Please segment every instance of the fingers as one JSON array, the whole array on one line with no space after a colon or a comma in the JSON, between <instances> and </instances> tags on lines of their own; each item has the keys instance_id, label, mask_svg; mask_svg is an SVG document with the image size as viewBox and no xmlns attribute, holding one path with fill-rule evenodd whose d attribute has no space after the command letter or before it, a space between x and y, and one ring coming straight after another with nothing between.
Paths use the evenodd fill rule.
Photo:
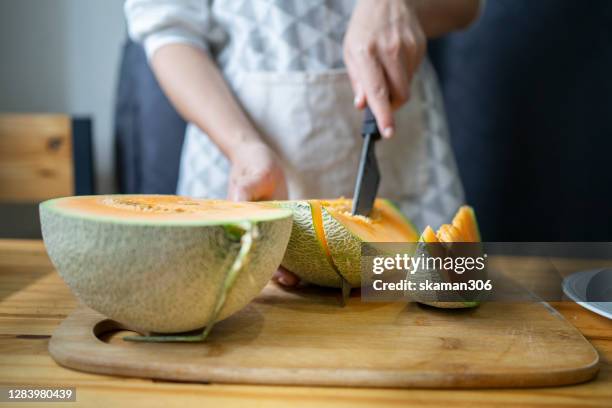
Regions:
<instances>
[{"instance_id":1,"label":"fingers","mask_svg":"<svg viewBox=\"0 0 612 408\"><path fill-rule=\"evenodd\" d=\"M379 16L380 21L390 21L388 25L367 31L368 23L371 18L373 3L369 3L361 8L362 13L357 13L353 16L351 24L344 41L344 53L345 61L355 95L355 106L360 109L368 105L373 112L383 136L387 138L392 136L395 130L393 112L409 100L411 82L416 71L425 54L426 39L415 13L398 1L394 7L382 9L383 15Z\"/></svg>"},{"instance_id":2,"label":"fingers","mask_svg":"<svg viewBox=\"0 0 612 408\"><path fill-rule=\"evenodd\" d=\"M409 101L410 97L410 88L412 80L426 52L426 40L422 30L415 30L404 33L401 39L396 35L391 35L386 41L384 45L378 54L386 76L388 83L392 108L397 109Z\"/></svg>"},{"instance_id":3,"label":"fingers","mask_svg":"<svg viewBox=\"0 0 612 408\"><path fill-rule=\"evenodd\" d=\"M385 43L382 47L378 54L387 82L392 109L397 109L409 100L410 82L414 70L413 61L414 53L412 49L407 49L399 35L395 34L386 39Z\"/></svg>"},{"instance_id":4,"label":"fingers","mask_svg":"<svg viewBox=\"0 0 612 408\"><path fill-rule=\"evenodd\" d=\"M255 166L239 162L232 167L228 189L228 199L234 201L256 201L277 199L282 200L287 199L288 193L286 182L281 168L276 165L272 164L263 168L259 168ZM243 159L248 161L248 158Z\"/></svg>"},{"instance_id":5,"label":"fingers","mask_svg":"<svg viewBox=\"0 0 612 408\"><path fill-rule=\"evenodd\" d=\"M351 83L354 94L354 105L357 109L361 110L365 108L366 104L366 97L362 87L361 87L358 74L354 67L354 64L352 59L350 53L347 52L348 48L345 46L345 51L344 58L348 73Z\"/></svg>"},{"instance_id":6,"label":"fingers","mask_svg":"<svg viewBox=\"0 0 612 408\"><path fill-rule=\"evenodd\" d=\"M298 277L291 272L284 268L285 267L280 266L274 275L273 280L277 282L281 285L287 287L294 287L298 285L300 281Z\"/></svg>"},{"instance_id":7,"label":"fingers","mask_svg":"<svg viewBox=\"0 0 612 408\"><path fill-rule=\"evenodd\" d=\"M384 70L377 57L374 47L369 47L360 51L358 57L354 59L359 65L357 72L358 82L363 88L365 94L365 98L367 103L376 117L378 126L384 138L389 138L393 136L395 129L393 114L393 110L391 105L390 94Z\"/></svg>"},{"instance_id":8,"label":"fingers","mask_svg":"<svg viewBox=\"0 0 612 408\"><path fill-rule=\"evenodd\" d=\"M230 182L230 185L228 191L228 199L234 201L257 201L269 198L273 195L273 188L270 188L269 182L264 178L260 179L252 177L238 176L234 176Z\"/></svg>"}]
</instances>

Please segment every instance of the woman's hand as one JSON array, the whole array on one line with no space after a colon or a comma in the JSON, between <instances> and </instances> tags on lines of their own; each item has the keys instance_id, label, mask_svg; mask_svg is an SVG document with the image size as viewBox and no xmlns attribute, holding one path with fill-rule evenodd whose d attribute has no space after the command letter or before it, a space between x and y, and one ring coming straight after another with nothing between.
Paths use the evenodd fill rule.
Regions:
<instances>
[{"instance_id":1,"label":"woman's hand","mask_svg":"<svg viewBox=\"0 0 612 408\"><path fill-rule=\"evenodd\" d=\"M262 142L252 143L248 142L235 149L230 157L232 164L228 192L228 198L235 201L250 201L280 199L287 199L287 189L283 171L279 164L279 160L274 152ZM297 276L280 266L272 279L283 286L290 287L296 286L300 281Z\"/></svg>"},{"instance_id":2,"label":"woman's hand","mask_svg":"<svg viewBox=\"0 0 612 408\"><path fill-rule=\"evenodd\" d=\"M228 190L228 199L235 201L283 200L287 198L287 187L280 161L276 154L264 142L246 142L235 146L229 157L231 162L231 169Z\"/></svg>"},{"instance_id":3,"label":"woman's hand","mask_svg":"<svg viewBox=\"0 0 612 408\"><path fill-rule=\"evenodd\" d=\"M384 137L390 138L394 132L393 111L408 101L410 96L410 83L426 51L426 38L411 0L359 0L352 16L344 42L344 57L355 94L355 105L362 110L368 104L373 111Z\"/></svg>"},{"instance_id":4,"label":"woman's hand","mask_svg":"<svg viewBox=\"0 0 612 408\"><path fill-rule=\"evenodd\" d=\"M408 101L410 97L410 87L414 74L418 68L426 52L426 39L440 36L449 32L469 26L478 15L481 2L477 0L358 0L344 40L344 58L355 93L355 105L361 110L368 104L372 110L384 137L391 137L394 132L393 111Z\"/></svg>"}]
</instances>

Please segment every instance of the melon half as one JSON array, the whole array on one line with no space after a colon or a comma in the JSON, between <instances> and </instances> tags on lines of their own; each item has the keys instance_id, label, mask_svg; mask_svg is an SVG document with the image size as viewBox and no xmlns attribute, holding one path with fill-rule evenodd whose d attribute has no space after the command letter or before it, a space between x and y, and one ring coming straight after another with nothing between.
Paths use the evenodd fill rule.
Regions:
<instances>
[{"instance_id":1,"label":"melon half","mask_svg":"<svg viewBox=\"0 0 612 408\"><path fill-rule=\"evenodd\" d=\"M342 287L343 279L352 287L359 287L361 283L361 247L363 243L390 242L416 242L419 236L414 227L408 220L389 200L377 199L369 217L351 215L352 200L344 199L336 200L317 200L274 202L279 206L291 209L294 215L294 221L290 240L282 264L285 268L299 276L303 280L317 285L331 287Z\"/></svg>"},{"instance_id":2,"label":"melon half","mask_svg":"<svg viewBox=\"0 0 612 408\"><path fill-rule=\"evenodd\" d=\"M239 203L217 200L203 200L172 196L110 196L63 197L40 204L42 231L47 250L60 275L79 299L92 308L134 330L142 332L171 333L190 331L207 326L207 331L216 321L226 318L242 308L262 290L281 262L291 233L292 213L285 209L254 203Z\"/></svg>"}]
</instances>

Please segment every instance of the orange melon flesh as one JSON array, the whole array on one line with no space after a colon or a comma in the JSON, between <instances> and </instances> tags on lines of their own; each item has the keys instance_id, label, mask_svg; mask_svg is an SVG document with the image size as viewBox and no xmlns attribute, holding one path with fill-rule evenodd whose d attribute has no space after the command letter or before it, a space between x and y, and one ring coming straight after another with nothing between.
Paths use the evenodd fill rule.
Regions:
<instances>
[{"instance_id":1,"label":"orange melon flesh","mask_svg":"<svg viewBox=\"0 0 612 408\"><path fill-rule=\"evenodd\" d=\"M64 211L73 215L100 218L107 218L119 221L133 221L194 222L223 223L247 219L264 220L275 217L284 210L273 207L255 203L241 203L218 200L207 200L176 196L150 196L131 195L111 196L81 196L62 199L55 204L55 208L60 211Z\"/></svg>"},{"instance_id":2,"label":"orange melon flesh","mask_svg":"<svg viewBox=\"0 0 612 408\"><path fill-rule=\"evenodd\" d=\"M318 200L310 200L312 216L313 225L317 236L320 241L322 246L329 261L333 264L333 262L330 251L325 234L324 229L322 217L322 202Z\"/></svg>"},{"instance_id":3,"label":"orange melon flesh","mask_svg":"<svg viewBox=\"0 0 612 408\"><path fill-rule=\"evenodd\" d=\"M427 226L424 231L421 237L421 241L428 243L439 243L439 241L436 235L436 234L430 226Z\"/></svg>"},{"instance_id":4,"label":"orange melon flesh","mask_svg":"<svg viewBox=\"0 0 612 408\"><path fill-rule=\"evenodd\" d=\"M452 224L455 228L459 230L465 242L480 242L481 240L474 212L472 208L468 206L462 206L457 213L452 222Z\"/></svg>"},{"instance_id":5,"label":"orange melon flesh","mask_svg":"<svg viewBox=\"0 0 612 408\"><path fill-rule=\"evenodd\" d=\"M374 207L369 217L357 216L352 215L352 201L347 199L341 199L337 200L320 202L332 216L350 231L366 242L416 242L418 239L416 232L402 215L388 202L380 199L376 200Z\"/></svg>"},{"instance_id":6,"label":"orange melon flesh","mask_svg":"<svg viewBox=\"0 0 612 408\"><path fill-rule=\"evenodd\" d=\"M461 233L457 228L452 225L448 224L442 225L438 231L437 236L440 242L450 243L457 242L465 242L465 240Z\"/></svg>"},{"instance_id":7,"label":"orange melon flesh","mask_svg":"<svg viewBox=\"0 0 612 408\"><path fill-rule=\"evenodd\" d=\"M480 234L473 209L468 206L463 206L458 211L451 224L445 224L440 227L436 234L429 225L424 231L421 236L421 241L428 243L434 243L443 242L447 243L458 242L481 242Z\"/></svg>"},{"instance_id":8,"label":"orange melon flesh","mask_svg":"<svg viewBox=\"0 0 612 408\"><path fill-rule=\"evenodd\" d=\"M382 199L376 200L369 217L351 215L352 200L344 199L330 201L321 201L320 205L323 229L327 247L326 251L331 254L331 263L335 269L351 286L355 287L361 285L361 252L363 243L410 242L416 242L418 238L416 231L408 220L388 200Z\"/></svg>"}]
</instances>

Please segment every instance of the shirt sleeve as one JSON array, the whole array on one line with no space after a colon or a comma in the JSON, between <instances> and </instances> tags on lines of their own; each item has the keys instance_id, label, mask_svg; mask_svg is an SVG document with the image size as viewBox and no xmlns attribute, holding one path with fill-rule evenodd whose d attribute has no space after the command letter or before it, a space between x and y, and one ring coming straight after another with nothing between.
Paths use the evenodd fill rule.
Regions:
<instances>
[{"instance_id":1,"label":"shirt sleeve","mask_svg":"<svg viewBox=\"0 0 612 408\"><path fill-rule=\"evenodd\" d=\"M148 58L151 58L158 49L167 44L176 43L189 44L207 51L208 47L205 34L212 29L211 24L210 8L207 0L126 0L124 8L129 34L132 39L143 44Z\"/></svg>"}]
</instances>

